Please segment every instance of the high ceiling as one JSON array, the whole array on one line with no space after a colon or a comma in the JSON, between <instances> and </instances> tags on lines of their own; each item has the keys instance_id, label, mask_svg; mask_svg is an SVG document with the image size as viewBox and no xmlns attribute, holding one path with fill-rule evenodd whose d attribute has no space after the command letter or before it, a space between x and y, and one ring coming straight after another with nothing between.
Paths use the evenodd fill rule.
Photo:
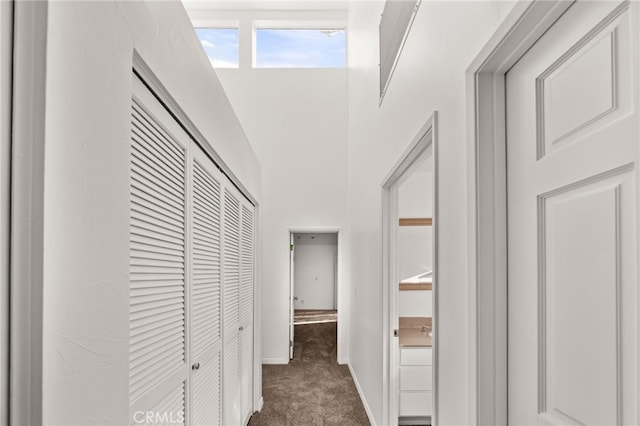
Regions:
<instances>
[{"instance_id":1,"label":"high ceiling","mask_svg":"<svg viewBox=\"0 0 640 426\"><path fill-rule=\"evenodd\" d=\"M213 0L183 0L183 4L187 10L346 10L348 7L348 0Z\"/></svg>"}]
</instances>

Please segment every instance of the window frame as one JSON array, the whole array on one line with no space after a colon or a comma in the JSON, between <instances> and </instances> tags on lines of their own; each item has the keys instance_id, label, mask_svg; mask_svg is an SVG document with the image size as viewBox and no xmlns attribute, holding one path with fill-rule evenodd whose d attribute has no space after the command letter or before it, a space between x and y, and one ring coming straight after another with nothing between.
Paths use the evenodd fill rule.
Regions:
<instances>
[{"instance_id":1,"label":"window frame","mask_svg":"<svg viewBox=\"0 0 640 426\"><path fill-rule=\"evenodd\" d=\"M321 69L325 70L336 69L345 69L349 66L347 62L348 56L348 42L349 32L346 20L252 20L252 69L294 69L298 70L305 69ZM335 30L344 31L345 39L344 66L342 67L307 66L285 67L266 67L257 65L257 34L259 30Z\"/></svg>"},{"instance_id":2,"label":"window frame","mask_svg":"<svg viewBox=\"0 0 640 426\"><path fill-rule=\"evenodd\" d=\"M225 20L221 21L211 20L192 21L194 31L202 45L202 40L197 33L198 30L237 30L237 65L233 67L224 67L214 66L212 61L215 59L209 56L204 46L202 46L205 53L211 64L212 68L216 70L223 69L236 70L241 68L242 64L241 35L241 31L240 22L237 20Z\"/></svg>"}]
</instances>

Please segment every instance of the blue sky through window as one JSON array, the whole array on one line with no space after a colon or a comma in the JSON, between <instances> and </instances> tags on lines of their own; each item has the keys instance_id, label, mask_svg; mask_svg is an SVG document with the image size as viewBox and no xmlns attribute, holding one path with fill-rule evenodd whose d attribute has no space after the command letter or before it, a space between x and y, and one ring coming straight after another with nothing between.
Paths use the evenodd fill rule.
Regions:
<instances>
[{"instance_id":1,"label":"blue sky through window","mask_svg":"<svg viewBox=\"0 0 640 426\"><path fill-rule=\"evenodd\" d=\"M256 29L255 66L259 68L344 68L346 64L346 35L344 29L326 29L322 30L314 29Z\"/></svg>"},{"instance_id":2,"label":"blue sky through window","mask_svg":"<svg viewBox=\"0 0 640 426\"><path fill-rule=\"evenodd\" d=\"M238 68L239 64L239 37L237 28L197 28L196 33L200 40L206 53L214 68Z\"/></svg>"}]
</instances>

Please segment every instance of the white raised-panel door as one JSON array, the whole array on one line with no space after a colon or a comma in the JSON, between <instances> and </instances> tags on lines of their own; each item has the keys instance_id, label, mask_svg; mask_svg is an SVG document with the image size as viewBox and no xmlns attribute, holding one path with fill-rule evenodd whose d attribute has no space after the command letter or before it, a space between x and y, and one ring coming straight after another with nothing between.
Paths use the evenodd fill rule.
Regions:
<instances>
[{"instance_id":1,"label":"white raised-panel door","mask_svg":"<svg viewBox=\"0 0 640 426\"><path fill-rule=\"evenodd\" d=\"M243 421L242 410L242 397L240 383L240 249L240 233L241 221L240 196L235 188L231 184L227 184L224 189L223 208L223 292L224 364L223 399L224 411L223 424L228 425L239 425Z\"/></svg>"},{"instance_id":2,"label":"white raised-panel door","mask_svg":"<svg viewBox=\"0 0 640 426\"><path fill-rule=\"evenodd\" d=\"M508 401L509 425L551 424L556 425L635 425L640 423L638 416L638 241L638 146L639 142L638 97L638 3L577 1L566 12L507 74L508 252Z\"/></svg>"},{"instance_id":3,"label":"white raised-panel door","mask_svg":"<svg viewBox=\"0 0 640 426\"><path fill-rule=\"evenodd\" d=\"M247 201L243 199L241 209L241 244L240 267L240 357L240 382L242 398L241 411L243 420L247 420L253 410L253 344L254 280L254 207Z\"/></svg>"},{"instance_id":4,"label":"white raised-panel door","mask_svg":"<svg viewBox=\"0 0 640 426\"><path fill-rule=\"evenodd\" d=\"M158 417L140 417L146 413L170 418L174 424L182 424L185 418L185 405L188 382L188 359L186 321L188 286L186 270L186 224L187 220L186 153L190 140L177 123L138 79L134 77L134 92L131 117L130 234L129 317L130 338L129 345L129 388L130 424L139 424L145 419L152 423L158 423Z\"/></svg>"},{"instance_id":5,"label":"white raised-panel door","mask_svg":"<svg viewBox=\"0 0 640 426\"><path fill-rule=\"evenodd\" d=\"M222 424L222 336L221 319L222 315L221 266L221 184L223 177L212 162L206 156L200 148L192 143L191 216L191 297L190 301L191 383L191 391L190 424L205 426L218 425Z\"/></svg>"}]
</instances>

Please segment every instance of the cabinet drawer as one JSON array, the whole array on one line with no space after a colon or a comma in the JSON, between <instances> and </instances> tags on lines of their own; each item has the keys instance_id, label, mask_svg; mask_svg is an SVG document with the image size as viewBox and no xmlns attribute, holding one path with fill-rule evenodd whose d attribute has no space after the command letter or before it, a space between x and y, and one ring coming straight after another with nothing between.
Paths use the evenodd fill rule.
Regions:
<instances>
[{"instance_id":1,"label":"cabinet drawer","mask_svg":"<svg viewBox=\"0 0 640 426\"><path fill-rule=\"evenodd\" d=\"M400 365L432 365L432 348L401 348L400 353Z\"/></svg>"},{"instance_id":2,"label":"cabinet drawer","mask_svg":"<svg viewBox=\"0 0 640 426\"><path fill-rule=\"evenodd\" d=\"M432 391L427 391L425 392L400 392L399 416L432 416Z\"/></svg>"},{"instance_id":3,"label":"cabinet drawer","mask_svg":"<svg viewBox=\"0 0 640 426\"><path fill-rule=\"evenodd\" d=\"M432 390L432 366L400 366L400 391L423 391Z\"/></svg>"}]
</instances>

